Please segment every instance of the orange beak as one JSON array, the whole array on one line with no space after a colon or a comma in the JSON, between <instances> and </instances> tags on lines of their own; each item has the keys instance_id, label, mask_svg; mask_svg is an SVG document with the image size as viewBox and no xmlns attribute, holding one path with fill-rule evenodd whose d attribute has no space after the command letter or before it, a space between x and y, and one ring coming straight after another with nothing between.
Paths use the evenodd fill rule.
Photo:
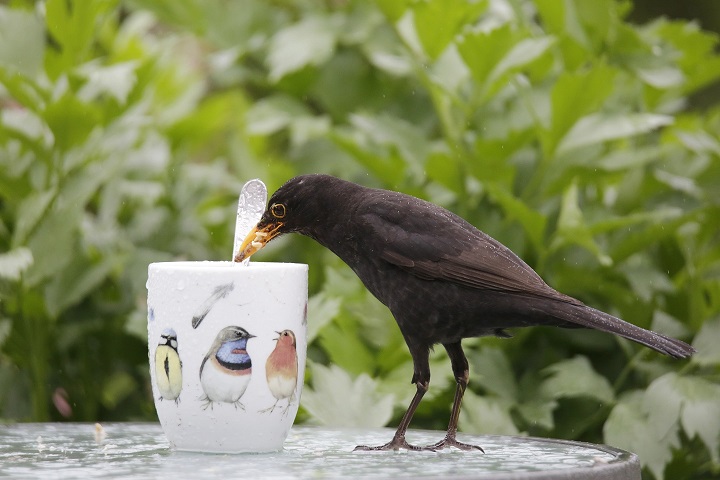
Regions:
<instances>
[{"instance_id":1,"label":"orange beak","mask_svg":"<svg viewBox=\"0 0 720 480\"><path fill-rule=\"evenodd\" d=\"M251 256L256 252L263 248L266 244L280 233L279 230L284 225L281 221L276 223L272 223L260 229L256 226L249 232L236 253L233 262L241 262Z\"/></svg>"}]
</instances>

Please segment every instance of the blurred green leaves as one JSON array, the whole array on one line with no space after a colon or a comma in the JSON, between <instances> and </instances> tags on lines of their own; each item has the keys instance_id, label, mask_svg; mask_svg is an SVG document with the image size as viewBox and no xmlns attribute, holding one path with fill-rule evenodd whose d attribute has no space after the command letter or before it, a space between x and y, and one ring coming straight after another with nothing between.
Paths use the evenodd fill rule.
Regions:
<instances>
[{"instance_id":1,"label":"blurred green leaves","mask_svg":"<svg viewBox=\"0 0 720 480\"><path fill-rule=\"evenodd\" d=\"M632 4L611 0L546 0L283 2L204 0L51 0L0 5L0 388L0 415L0 419L63 420L50 403L51 392L63 387L76 420L155 418L148 387L144 328L146 267L152 260L227 259L234 199L246 178L261 177L272 191L296 173L325 172L367 185L402 190L445 206L515 250L555 288L637 324L691 340L700 352L690 363L667 360L627 342L592 332L536 329L516 332L513 340L465 341L472 376L460 424L466 431L544 435L608 443L636 451L652 476L700 478L718 472L717 386L720 370L717 351L720 303L720 108L702 100L703 88L720 80L719 38L690 23L659 19L642 26L625 21ZM371 296L348 268L308 239L291 237L273 242L261 260L310 263L309 367L300 420L336 425L381 425L397 423L413 392L411 359L390 313ZM438 348L431 358L433 375L430 390L417 412L414 427L445 428L455 386L445 353Z\"/></svg>"}]
</instances>

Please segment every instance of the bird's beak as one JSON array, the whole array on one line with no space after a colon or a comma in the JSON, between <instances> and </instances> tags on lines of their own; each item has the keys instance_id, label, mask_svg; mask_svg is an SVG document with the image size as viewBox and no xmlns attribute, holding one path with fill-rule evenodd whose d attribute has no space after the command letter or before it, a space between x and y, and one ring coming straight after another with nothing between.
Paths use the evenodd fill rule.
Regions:
<instances>
[{"instance_id":1,"label":"bird's beak","mask_svg":"<svg viewBox=\"0 0 720 480\"><path fill-rule=\"evenodd\" d=\"M234 258L234 262L240 262L248 258L261 249L272 239L279 234L279 230L283 225L282 221L275 223L271 223L264 227L260 228L256 226L251 230L242 243Z\"/></svg>"}]
</instances>

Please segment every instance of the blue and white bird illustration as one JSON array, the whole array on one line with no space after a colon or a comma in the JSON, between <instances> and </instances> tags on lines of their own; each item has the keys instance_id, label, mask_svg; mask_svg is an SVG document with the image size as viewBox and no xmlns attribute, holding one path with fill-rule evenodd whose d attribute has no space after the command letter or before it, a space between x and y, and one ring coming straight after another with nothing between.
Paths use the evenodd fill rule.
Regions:
<instances>
[{"instance_id":1,"label":"blue and white bird illustration","mask_svg":"<svg viewBox=\"0 0 720 480\"><path fill-rule=\"evenodd\" d=\"M161 334L161 339L156 349L155 356L155 362L156 384L159 392L161 400L174 400L177 404L182 387L182 363L178 351L178 342L176 332L170 328L166 328Z\"/></svg>"},{"instance_id":2,"label":"blue and white bird illustration","mask_svg":"<svg viewBox=\"0 0 720 480\"><path fill-rule=\"evenodd\" d=\"M252 373L252 366L251 359L247 351L247 344L248 340L255 337L239 326L230 326L222 329L218 334L203 361L200 368L200 378L202 387L205 394L201 399L206 402L203 408L212 407L214 402L231 403L244 409L240 399L247 389Z\"/></svg>"}]
</instances>

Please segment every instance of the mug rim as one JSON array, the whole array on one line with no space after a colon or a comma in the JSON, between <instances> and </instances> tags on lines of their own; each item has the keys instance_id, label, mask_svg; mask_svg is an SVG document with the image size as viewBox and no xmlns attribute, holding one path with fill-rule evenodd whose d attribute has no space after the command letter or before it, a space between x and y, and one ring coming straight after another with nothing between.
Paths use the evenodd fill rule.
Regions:
<instances>
[{"instance_id":1,"label":"mug rim","mask_svg":"<svg viewBox=\"0 0 720 480\"><path fill-rule=\"evenodd\" d=\"M204 269L235 271L239 272L252 270L256 271L261 270L280 270L284 269L295 270L308 269L308 264L287 262L251 262L247 265L242 265L232 261L212 261L204 260L202 261L173 261L153 262L148 265L148 268L167 270L184 270L188 271Z\"/></svg>"}]
</instances>

